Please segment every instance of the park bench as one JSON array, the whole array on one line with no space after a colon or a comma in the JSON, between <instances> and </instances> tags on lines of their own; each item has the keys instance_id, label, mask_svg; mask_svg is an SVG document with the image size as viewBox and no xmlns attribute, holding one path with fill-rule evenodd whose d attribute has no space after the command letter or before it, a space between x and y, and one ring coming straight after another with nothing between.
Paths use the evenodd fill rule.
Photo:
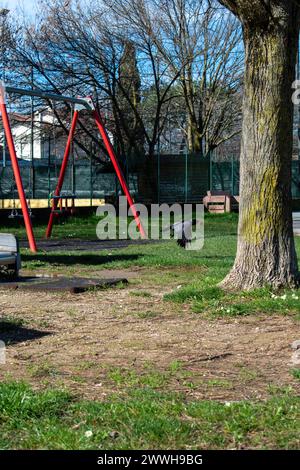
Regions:
<instances>
[{"instance_id":1,"label":"park bench","mask_svg":"<svg viewBox=\"0 0 300 470\"><path fill-rule=\"evenodd\" d=\"M206 209L211 213L221 213L230 212L230 197L231 197L229 192L219 191L207 191L207 195L203 198L203 203Z\"/></svg>"},{"instance_id":2,"label":"park bench","mask_svg":"<svg viewBox=\"0 0 300 470\"><path fill-rule=\"evenodd\" d=\"M230 192L224 191L207 191L207 195L203 199L203 203L206 209L211 213L222 213L231 212L238 209L239 200L239 196L232 196Z\"/></svg>"}]
</instances>

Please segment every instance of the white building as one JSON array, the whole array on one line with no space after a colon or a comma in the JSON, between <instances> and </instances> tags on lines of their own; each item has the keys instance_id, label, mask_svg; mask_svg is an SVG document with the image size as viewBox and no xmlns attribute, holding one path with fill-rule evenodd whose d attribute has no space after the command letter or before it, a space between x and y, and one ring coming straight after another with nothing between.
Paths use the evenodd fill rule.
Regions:
<instances>
[{"instance_id":1,"label":"white building","mask_svg":"<svg viewBox=\"0 0 300 470\"><path fill-rule=\"evenodd\" d=\"M50 108L47 108L34 113L33 120L33 127L31 123L32 122L31 115L25 115L14 113L10 113L10 119L17 156L18 158L26 161L30 161L32 157L37 160L52 158L55 156L59 159L62 159L66 142L66 134L61 129L58 122Z\"/></svg>"},{"instance_id":2,"label":"white building","mask_svg":"<svg viewBox=\"0 0 300 470\"><path fill-rule=\"evenodd\" d=\"M34 113L33 118L29 115L14 113L9 114L13 137L18 158L26 161L30 161L33 155L34 160L62 160L67 140L67 134L56 117L55 117L51 108L45 108ZM78 145L74 145L75 157L80 159L86 157L86 153ZM71 122L71 117L69 112L66 117L62 117L65 126L69 129ZM3 149L3 132L0 141L0 145ZM108 131L109 137L113 143L113 135ZM89 149L90 143L87 139L86 146ZM8 152L6 148L6 159L9 159ZM0 159L3 152L1 148L0 153ZM95 133L97 128L95 123Z\"/></svg>"}]
</instances>

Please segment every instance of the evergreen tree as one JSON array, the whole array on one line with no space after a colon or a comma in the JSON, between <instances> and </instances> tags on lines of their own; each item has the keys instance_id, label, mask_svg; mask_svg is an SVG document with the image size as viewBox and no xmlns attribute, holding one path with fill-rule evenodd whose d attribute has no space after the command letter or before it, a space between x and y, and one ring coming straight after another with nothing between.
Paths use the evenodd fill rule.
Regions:
<instances>
[{"instance_id":1,"label":"evergreen tree","mask_svg":"<svg viewBox=\"0 0 300 470\"><path fill-rule=\"evenodd\" d=\"M129 41L125 41L124 48L119 67L119 73L117 91L118 114L120 121L126 122L126 133L124 130L124 126L120 126L116 133L116 138L118 149L124 163L126 162L131 167L143 157L145 153L144 146L144 134L142 124L139 119L139 108L141 104L141 82L140 75L137 64L136 51L135 45Z\"/></svg>"}]
</instances>

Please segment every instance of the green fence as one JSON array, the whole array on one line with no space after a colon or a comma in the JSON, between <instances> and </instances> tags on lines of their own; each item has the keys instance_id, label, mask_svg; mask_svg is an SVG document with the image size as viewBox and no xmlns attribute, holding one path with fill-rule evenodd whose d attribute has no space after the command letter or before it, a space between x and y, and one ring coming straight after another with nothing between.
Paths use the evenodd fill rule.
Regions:
<instances>
[{"instance_id":1,"label":"green fence","mask_svg":"<svg viewBox=\"0 0 300 470\"><path fill-rule=\"evenodd\" d=\"M232 194L237 195L239 194L239 162L234 160L227 162L217 162L211 161L211 182L210 187L214 190L219 190L230 191ZM300 198L300 161L292 161L292 195L294 199Z\"/></svg>"},{"instance_id":2,"label":"green fence","mask_svg":"<svg viewBox=\"0 0 300 470\"><path fill-rule=\"evenodd\" d=\"M194 154L190 154L168 155L164 154L162 155L157 155L151 160L143 162L143 164L138 170L138 195L140 200L146 202L172 203L175 202L199 202L209 188L210 182L210 162L209 158L202 158L198 155Z\"/></svg>"},{"instance_id":3,"label":"green fence","mask_svg":"<svg viewBox=\"0 0 300 470\"><path fill-rule=\"evenodd\" d=\"M77 162L73 165L68 166L62 191L66 195L70 195L75 194L77 198L91 199L96 198L103 198L108 195L116 194L119 189L115 174L111 172L103 172L103 166L87 161ZM41 161L39 162L35 161L33 166L28 162L20 161L20 169L25 192L27 198L46 199L53 193L57 184L60 166ZM0 167L0 199L7 199L18 198L15 182L11 165L9 163L4 167ZM132 174L128 177L130 189L133 193L136 193L137 183L137 179L136 175Z\"/></svg>"},{"instance_id":4,"label":"green fence","mask_svg":"<svg viewBox=\"0 0 300 470\"><path fill-rule=\"evenodd\" d=\"M148 165L145 169L141 168L139 172L139 179L147 179L144 184L140 185L139 196L147 200L171 203L172 202L199 202L206 193L208 189L228 191L234 195L239 195L239 162L234 160L218 162L209 157L201 157L195 154L190 155L184 154L178 155L166 155L156 156ZM300 198L300 161L292 161L292 194L294 199Z\"/></svg>"},{"instance_id":5,"label":"green fence","mask_svg":"<svg viewBox=\"0 0 300 470\"><path fill-rule=\"evenodd\" d=\"M178 155L157 155L151 159L145 159L135 171L129 171L127 176L130 190L138 201L150 203L155 202L163 203L184 202L200 202L208 189L229 191L235 195L239 195L239 162L234 161L216 162L209 158L204 158L194 154L180 154ZM116 176L111 169L89 160L79 160L68 167L63 189L64 194L75 194L77 198L91 199L117 195L121 193ZM49 166L47 161L35 161L33 166L28 162L20 161L20 169L27 198L46 199L52 194L57 183L60 166L52 163ZM0 166L0 199L7 199L18 198L11 166L9 161L5 167ZM300 161L292 161L292 190L293 198L300 198Z\"/></svg>"}]
</instances>

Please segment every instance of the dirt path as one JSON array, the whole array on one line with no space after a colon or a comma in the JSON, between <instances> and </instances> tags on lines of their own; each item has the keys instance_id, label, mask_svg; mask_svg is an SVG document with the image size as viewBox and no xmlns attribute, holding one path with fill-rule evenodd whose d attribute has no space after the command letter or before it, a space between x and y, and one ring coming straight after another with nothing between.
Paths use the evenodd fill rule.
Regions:
<instances>
[{"instance_id":1,"label":"dirt path","mask_svg":"<svg viewBox=\"0 0 300 470\"><path fill-rule=\"evenodd\" d=\"M177 305L163 300L163 295L175 288L175 284L157 287L149 275L149 270L123 271L131 282L122 289L112 289L78 295L66 294L35 294L18 291L0 291L0 314L13 322L0 330L0 336L7 344L7 364L0 366L0 379L25 379L37 387L52 386L66 386L82 396L94 399L102 399L117 388L121 390L129 386L152 383L159 389L180 391L192 398L209 398L223 400L233 400L265 398L278 387L292 387L298 394L297 385L290 372L291 344L293 340L300 339L300 325L291 318L280 316L262 316L209 320L191 312L188 305Z\"/></svg>"}]
</instances>

